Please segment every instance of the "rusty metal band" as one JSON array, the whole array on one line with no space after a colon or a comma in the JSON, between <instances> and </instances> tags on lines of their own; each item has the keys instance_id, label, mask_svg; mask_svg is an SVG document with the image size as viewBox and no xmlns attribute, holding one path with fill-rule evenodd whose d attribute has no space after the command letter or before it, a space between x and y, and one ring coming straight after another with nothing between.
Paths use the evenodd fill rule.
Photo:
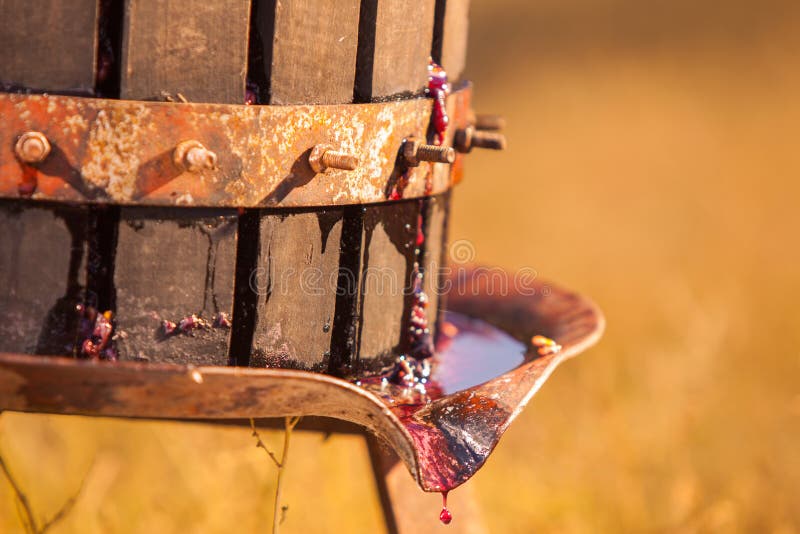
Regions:
<instances>
[{"instance_id":1,"label":"rusty metal band","mask_svg":"<svg viewBox=\"0 0 800 534\"><path fill-rule=\"evenodd\" d=\"M421 98L381 103L336 105L258 106L131 101L47 95L0 94L0 197L83 203L110 203L132 205L175 205L219 207L306 207L385 202L394 181L407 180L405 199L440 193L460 179L461 154L454 164L422 162L418 167L404 168L397 158L406 137L427 138L433 100ZM307 159L313 147L322 144L357 157L358 163L354 170L328 169L320 174L311 169ZM174 162L175 147L187 140L197 141L216 155L216 167L189 171ZM444 144L451 146L455 129L468 124L470 86L450 94L446 105L452 121ZM51 146L48 154L40 163L24 163L15 148L22 134L31 131L42 133Z\"/></svg>"}]
</instances>

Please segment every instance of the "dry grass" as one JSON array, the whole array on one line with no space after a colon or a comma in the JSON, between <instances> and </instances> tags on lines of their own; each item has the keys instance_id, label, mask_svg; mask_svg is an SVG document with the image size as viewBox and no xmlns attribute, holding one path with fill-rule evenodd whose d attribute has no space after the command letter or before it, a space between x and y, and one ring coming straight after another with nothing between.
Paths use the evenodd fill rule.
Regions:
<instances>
[{"instance_id":1,"label":"dry grass","mask_svg":"<svg viewBox=\"0 0 800 534\"><path fill-rule=\"evenodd\" d=\"M479 260L512 268L528 266L593 296L607 313L609 327L602 345L558 371L510 431L474 482L494 532L800 532L800 312L796 303L800 293L800 159L797 147L800 121L800 36L795 35L800 16L796 2L635 2L631 0L475 1L470 58L478 108L506 114L511 148L504 154L475 154L457 194L453 236L474 241ZM52 532L266 532L270 526L274 470L245 429L4 414L0 420L0 449L41 516L49 516L75 490L93 459L95 465L73 513ZM379 513L363 444L356 438L295 435L284 501L290 505L284 532L372 532L379 528ZM14 532L17 525L10 491L0 484L0 532ZM434 496L426 513L438 512ZM264 432L277 446L280 435Z\"/></svg>"}]
</instances>

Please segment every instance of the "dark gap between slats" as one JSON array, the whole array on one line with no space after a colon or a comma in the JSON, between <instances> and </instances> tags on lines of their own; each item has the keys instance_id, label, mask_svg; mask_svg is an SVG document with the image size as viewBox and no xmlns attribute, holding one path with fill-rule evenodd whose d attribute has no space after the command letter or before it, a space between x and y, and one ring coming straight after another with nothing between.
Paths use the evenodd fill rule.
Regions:
<instances>
[{"instance_id":1,"label":"dark gap between slats","mask_svg":"<svg viewBox=\"0 0 800 534\"><path fill-rule=\"evenodd\" d=\"M444 33L444 21L445 17L447 0L436 0L432 43L431 52L431 56L434 62L441 65L442 61L442 57Z\"/></svg>"},{"instance_id":2,"label":"dark gap between slats","mask_svg":"<svg viewBox=\"0 0 800 534\"><path fill-rule=\"evenodd\" d=\"M257 314L258 294L254 276L256 271L260 250L260 219L261 211L257 209L248 209L239 215L237 237L236 268L234 286L234 306L231 335L229 349L229 365L248 366L251 352Z\"/></svg>"},{"instance_id":3,"label":"dark gap between slats","mask_svg":"<svg viewBox=\"0 0 800 534\"><path fill-rule=\"evenodd\" d=\"M97 205L89 207L89 227L87 277L87 303L95 308L101 313L108 310L116 312L116 290L114 280L114 272L120 211L118 206L108 205Z\"/></svg>"},{"instance_id":4,"label":"dark gap between slats","mask_svg":"<svg viewBox=\"0 0 800 534\"><path fill-rule=\"evenodd\" d=\"M359 309L359 298L361 286L361 267L363 251L363 235L364 213L362 206L349 206L344 209L335 309L330 351L329 373L340 376L350 371L358 358L358 344L360 326Z\"/></svg>"},{"instance_id":5,"label":"dark gap between slats","mask_svg":"<svg viewBox=\"0 0 800 534\"><path fill-rule=\"evenodd\" d=\"M271 74L273 54L273 43L275 28L276 6L277 0L252 0L248 47L247 84L248 89L255 91L257 104L269 104L271 96Z\"/></svg>"},{"instance_id":6,"label":"dark gap between slats","mask_svg":"<svg viewBox=\"0 0 800 534\"><path fill-rule=\"evenodd\" d=\"M95 86L95 94L100 97L107 98L120 98L121 62L121 54L124 11L124 0L100 0L98 6L98 16L97 21L98 25L97 60Z\"/></svg>"},{"instance_id":7,"label":"dark gap between slats","mask_svg":"<svg viewBox=\"0 0 800 534\"><path fill-rule=\"evenodd\" d=\"M354 102L359 103L371 102L372 98L372 90L375 42L375 37L378 4L377 0L362 0L360 6L355 80L354 93Z\"/></svg>"}]
</instances>

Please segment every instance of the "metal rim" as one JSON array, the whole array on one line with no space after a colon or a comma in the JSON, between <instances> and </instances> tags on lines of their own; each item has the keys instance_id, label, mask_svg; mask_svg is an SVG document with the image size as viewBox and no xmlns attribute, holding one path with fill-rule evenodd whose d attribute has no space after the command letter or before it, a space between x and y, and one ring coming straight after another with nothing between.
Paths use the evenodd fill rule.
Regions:
<instances>
[{"instance_id":1,"label":"metal rim","mask_svg":"<svg viewBox=\"0 0 800 534\"><path fill-rule=\"evenodd\" d=\"M605 322L599 309L587 298L541 281L522 294L493 295L477 276L468 275L456 281L470 284L471 294L462 297L457 290L450 297L450 309L488 321L523 341L538 333L557 340L563 350L547 355L528 358L522 365L485 383L440 398L412 413L403 413L366 389L330 376L302 371L224 367L194 367L181 365L104 362L0 353L0 410L161 419L231 419L313 415L331 417L363 425L389 444L404 462L421 488L427 491L442 491L461 485L481 467L507 428L559 364L592 346L601 337ZM451 456L452 462L431 463L421 452L432 445ZM453 441L446 430L460 424L468 439ZM492 405L491 411L473 410L474 406Z\"/></svg>"}]
</instances>

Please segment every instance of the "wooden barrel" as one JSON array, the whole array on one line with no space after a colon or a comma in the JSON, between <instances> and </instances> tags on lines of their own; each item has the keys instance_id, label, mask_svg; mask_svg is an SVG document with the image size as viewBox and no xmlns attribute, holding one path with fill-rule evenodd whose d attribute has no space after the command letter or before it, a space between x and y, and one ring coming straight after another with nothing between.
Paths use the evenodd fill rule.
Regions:
<instances>
[{"instance_id":1,"label":"wooden barrel","mask_svg":"<svg viewBox=\"0 0 800 534\"><path fill-rule=\"evenodd\" d=\"M118 201L107 183L102 195L90 187L87 168L71 161L70 146L52 140L78 124L55 122L42 127L53 148L42 165L21 160L18 146L25 132L14 125L0 162L23 177L0 198L0 351L159 362L294 368L344 375L379 369L414 347L415 311L421 290L428 294L428 326L434 333L438 308L437 278L445 256L451 168L443 162L445 185L432 191L388 198L403 175L402 145L382 198L336 200L320 192L311 203L283 206L268 194L263 202L216 201L212 195L182 204L179 198L149 202L147 196ZM41 0L5 0L0 18L0 90L9 95L47 94L77 96L66 104L82 111L88 98L172 102L165 115L186 107L181 102L261 106L308 106L353 105L425 98L429 58L442 63L455 87L459 85L466 47L467 0L217 0ZM157 178L169 167L170 155L138 163L122 148L116 149L119 161ZM95 144L104 119L124 134L124 122L100 104L85 126ZM115 160L104 160L98 174L115 172ZM21 113L1 120L18 125L30 120ZM283 156L288 162L306 160L308 152ZM47 188L56 177L73 188L67 196L65 186ZM10 97L7 108L19 110L19 102ZM260 143L270 143L268 132L261 131ZM306 128L297 118L288 128ZM220 154L220 165L236 166ZM269 171L250 180L271 179ZM237 164L246 169L247 152ZM433 143L434 131L422 132ZM162 134L153 126L152 138Z\"/></svg>"}]
</instances>

